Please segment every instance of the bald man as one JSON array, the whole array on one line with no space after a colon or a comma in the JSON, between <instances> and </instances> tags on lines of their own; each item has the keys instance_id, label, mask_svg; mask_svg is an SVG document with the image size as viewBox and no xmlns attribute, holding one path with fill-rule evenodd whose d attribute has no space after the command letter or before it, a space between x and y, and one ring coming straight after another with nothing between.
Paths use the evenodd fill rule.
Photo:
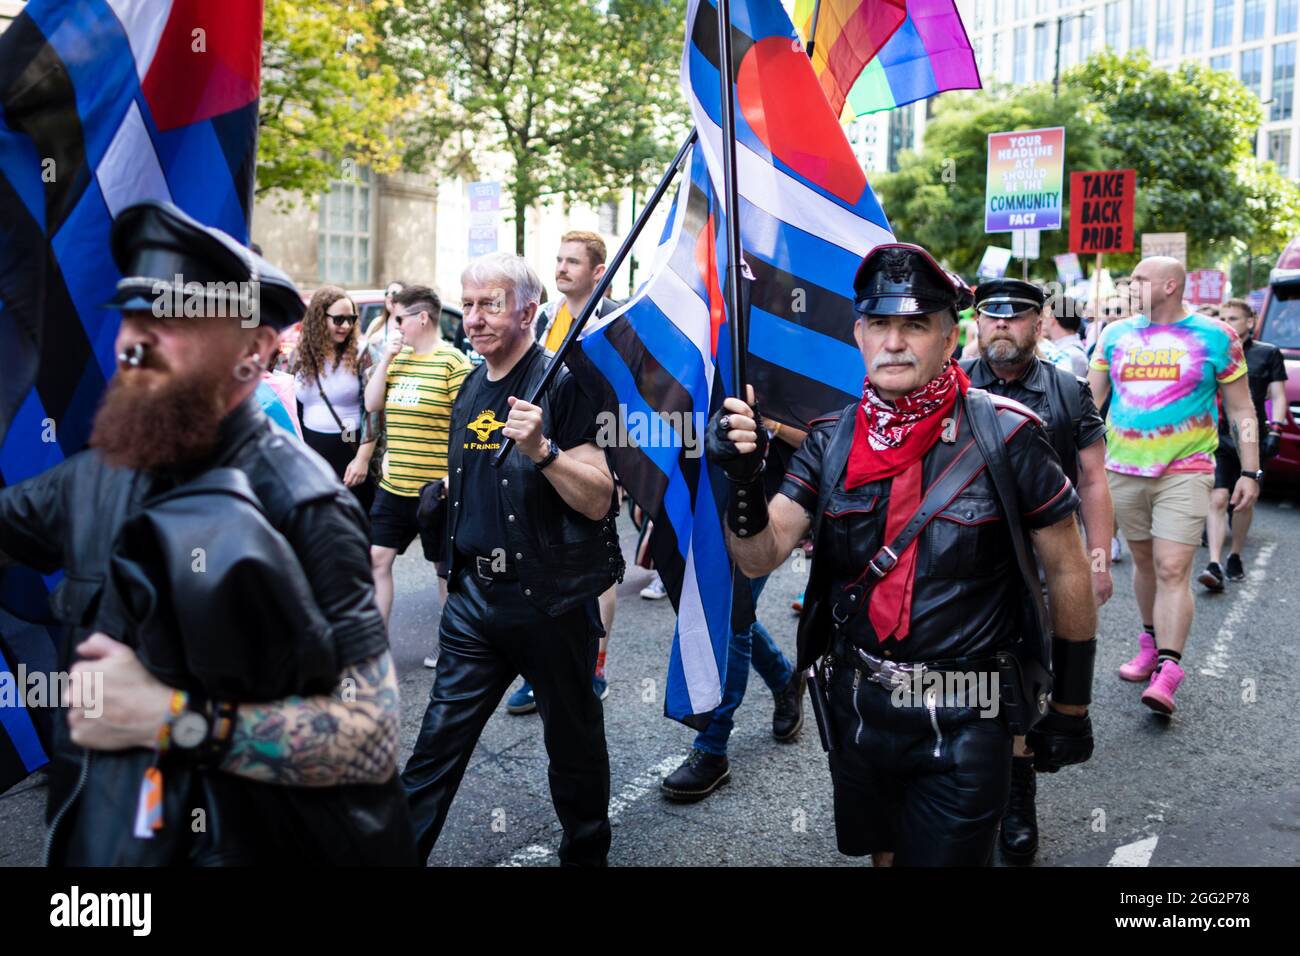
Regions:
<instances>
[{"instance_id":1,"label":"bald man","mask_svg":"<svg viewBox=\"0 0 1300 956\"><path fill-rule=\"evenodd\" d=\"M1141 701L1159 714L1174 712L1173 694L1186 676L1181 661L1194 610L1190 584L1192 564L1209 512L1218 437L1217 392L1221 392L1243 469L1230 498L1235 510L1250 510L1258 496L1260 478L1258 432L1241 341L1235 331L1220 320L1186 311L1183 302L1185 272L1179 261L1164 256L1143 259L1132 274L1129 292L1134 317L1113 322L1102 331L1090 364L1089 380L1099 405L1112 395L1107 453L1108 478L1116 517L1133 553L1135 595L1142 618L1138 654L1119 669L1121 679L1148 683Z\"/></svg>"}]
</instances>

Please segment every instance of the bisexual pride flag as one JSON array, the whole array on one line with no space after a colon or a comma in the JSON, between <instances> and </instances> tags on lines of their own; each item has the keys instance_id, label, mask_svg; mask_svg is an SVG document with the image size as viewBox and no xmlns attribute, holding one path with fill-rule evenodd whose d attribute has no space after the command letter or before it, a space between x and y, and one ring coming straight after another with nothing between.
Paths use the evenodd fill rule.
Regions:
<instances>
[{"instance_id":1,"label":"bisexual pride flag","mask_svg":"<svg viewBox=\"0 0 1300 956\"><path fill-rule=\"evenodd\" d=\"M262 0L32 0L0 36L0 369L0 485L13 484L48 469L86 446L97 403L113 370L118 314L103 308L120 276L109 252L110 221L124 207L145 199L169 200L200 221L246 241L254 185L262 25ZM42 621L47 613L46 598L57 577L44 578L27 568L0 572L0 607L26 621ZM30 718L19 706L0 718L0 790L45 761L19 723ZM0 628L0 653L11 668L22 662L12 646L5 652Z\"/></svg>"}]
</instances>

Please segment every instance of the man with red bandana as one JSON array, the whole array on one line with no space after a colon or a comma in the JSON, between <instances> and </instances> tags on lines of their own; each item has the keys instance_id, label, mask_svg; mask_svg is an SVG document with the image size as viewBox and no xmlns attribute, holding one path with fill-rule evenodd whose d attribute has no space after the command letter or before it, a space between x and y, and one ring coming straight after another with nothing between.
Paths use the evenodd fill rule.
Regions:
<instances>
[{"instance_id":1,"label":"man with red bandana","mask_svg":"<svg viewBox=\"0 0 1300 956\"><path fill-rule=\"evenodd\" d=\"M1029 735L1040 769L1053 770L1091 756L1090 696L1096 619L1089 567L1074 517L1079 501L1035 415L1020 404L974 389L951 359L957 340L957 312L971 304L971 290L917 245L879 245L864 259L855 278L856 336L867 373L860 402L815 423L769 505L761 492L767 437L751 404L729 398L708 425L705 451L730 479L728 547L742 571L753 578L772 572L811 529L815 550L799 631L798 668L815 667L833 783L838 847L846 855L872 855L876 865L987 865L1009 792L1013 726L1043 715ZM1045 571L1051 607L1053 697L1018 694L1024 682L1008 680L997 694L1000 670L1042 641L1025 610L1034 599L1017 560L1004 500L1013 502L1016 527L1028 531ZM984 454L992 458L1000 480L995 484Z\"/></svg>"}]
</instances>

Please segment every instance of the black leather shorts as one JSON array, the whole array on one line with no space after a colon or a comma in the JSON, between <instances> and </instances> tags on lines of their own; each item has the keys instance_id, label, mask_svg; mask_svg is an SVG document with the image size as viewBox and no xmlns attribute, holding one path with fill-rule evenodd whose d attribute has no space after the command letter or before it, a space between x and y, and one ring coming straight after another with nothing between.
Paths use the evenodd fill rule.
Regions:
<instances>
[{"instance_id":1,"label":"black leather shorts","mask_svg":"<svg viewBox=\"0 0 1300 956\"><path fill-rule=\"evenodd\" d=\"M933 718L925 706L897 706L887 688L867 680L864 672L854 688L855 669L837 663L829 690L837 747L830 755L837 843L841 853L852 856L894 851L896 866L987 866L1009 793L1012 738L1001 719L983 714L978 707L936 707Z\"/></svg>"}]
</instances>

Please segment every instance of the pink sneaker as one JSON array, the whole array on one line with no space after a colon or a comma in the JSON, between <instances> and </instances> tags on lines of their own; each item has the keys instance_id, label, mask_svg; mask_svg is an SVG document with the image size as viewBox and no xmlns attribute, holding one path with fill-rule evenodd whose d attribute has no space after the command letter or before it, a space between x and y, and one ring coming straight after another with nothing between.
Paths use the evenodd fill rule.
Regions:
<instances>
[{"instance_id":1,"label":"pink sneaker","mask_svg":"<svg viewBox=\"0 0 1300 956\"><path fill-rule=\"evenodd\" d=\"M1144 704L1156 712L1166 715L1172 714L1175 709L1173 694L1185 678L1185 672L1178 663L1172 660L1165 660L1153 675L1147 689L1143 692L1141 699Z\"/></svg>"},{"instance_id":2,"label":"pink sneaker","mask_svg":"<svg viewBox=\"0 0 1300 956\"><path fill-rule=\"evenodd\" d=\"M1139 682L1147 680L1155 670L1158 654L1154 638L1145 631L1141 631L1139 635L1139 651L1137 655L1119 668L1119 675L1124 681Z\"/></svg>"}]
</instances>

